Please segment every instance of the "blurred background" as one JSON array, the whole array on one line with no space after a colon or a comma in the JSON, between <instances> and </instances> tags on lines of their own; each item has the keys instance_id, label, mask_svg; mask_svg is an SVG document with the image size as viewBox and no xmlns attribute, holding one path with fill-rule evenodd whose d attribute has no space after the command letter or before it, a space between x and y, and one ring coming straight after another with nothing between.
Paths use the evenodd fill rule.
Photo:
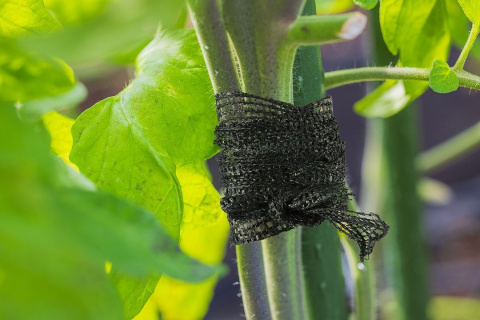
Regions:
<instances>
[{"instance_id":1,"label":"blurred background","mask_svg":"<svg viewBox=\"0 0 480 320\"><path fill-rule=\"evenodd\" d=\"M447 192L438 195L444 203L424 203L425 236L428 242L430 287L431 294L480 298L480 148L447 167L433 173L429 176L448 185ZM461 88L457 91L449 94L437 94L430 90L418 100L419 127L421 150L426 150L464 130L480 121L480 94ZM342 137L347 144L346 151L349 183L358 199L361 194L361 171L365 131L365 119L354 112L352 108L353 104L365 95L367 88L366 84L354 84L331 90L326 93L334 98L334 113L338 119ZM212 303L205 319L244 319L235 256L235 248L230 245L224 262L230 266L230 273L218 283ZM372 66L371 54L368 50L368 32L353 41L322 46L323 63L326 71L355 67ZM117 94L127 85L131 70L122 68L112 68L106 77L79 79L85 83L89 91L88 98L82 103L81 108L85 109L102 99ZM216 159L212 158L209 163L216 188L222 188L219 181ZM476 74L480 74L480 64L469 58L466 69ZM453 64L459 54L459 50L453 49L449 63Z\"/></svg>"}]
</instances>

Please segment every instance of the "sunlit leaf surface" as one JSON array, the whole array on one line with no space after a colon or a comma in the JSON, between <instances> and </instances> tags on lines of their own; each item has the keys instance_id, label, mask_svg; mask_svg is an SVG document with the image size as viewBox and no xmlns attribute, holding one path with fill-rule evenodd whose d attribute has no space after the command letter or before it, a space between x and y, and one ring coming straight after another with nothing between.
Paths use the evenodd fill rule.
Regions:
<instances>
[{"instance_id":1,"label":"sunlit leaf surface","mask_svg":"<svg viewBox=\"0 0 480 320\"><path fill-rule=\"evenodd\" d=\"M182 250L192 256L200 256L209 263L218 263L223 255L227 229L224 217L220 219L219 197L212 185L203 165L204 160L215 154L218 148L213 145L215 126L217 122L212 87L196 37L192 30L179 30L161 33L139 54L136 63L137 76L133 82L118 95L101 101L83 113L76 121L73 127L74 145L70 159L102 189L128 199L145 208L152 210L173 236L179 239ZM113 276L125 302L126 313L131 316L139 312L153 291L158 278L152 277L136 281L117 273L114 264ZM206 311L215 281L211 280L208 290L201 291L202 299L189 303L202 303L202 311ZM173 307L185 302L186 288L177 300L169 298L169 304ZM209 245L214 249L212 253L198 252ZM169 291L182 286L168 284ZM157 289L166 287L161 280Z\"/></svg>"}]
</instances>

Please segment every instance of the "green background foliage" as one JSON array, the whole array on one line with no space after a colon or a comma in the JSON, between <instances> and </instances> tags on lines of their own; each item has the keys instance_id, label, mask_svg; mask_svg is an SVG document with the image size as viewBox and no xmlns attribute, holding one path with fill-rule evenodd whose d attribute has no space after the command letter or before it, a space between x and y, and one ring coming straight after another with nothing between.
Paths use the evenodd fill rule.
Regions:
<instances>
[{"instance_id":1,"label":"green background foliage","mask_svg":"<svg viewBox=\"0 0 480 320\"><path fill-rule=\"evenodd\" d=\"M41 127L21 123L12 107L1 107L0 112L2 123L0 131L0 228L0 271L2 278L0 285L0 318L8 319L118 319L123 317L121 301L105 270L105 262L110 261L119 269L133 276L141 277L152 273L157 274L165 273L189 281L200 281L213 275L218 269L202 266L179 251L175 242L150 213L109 194L96 191L94 186L49 152L49 134Z\"/></svg>"}]
</instances>

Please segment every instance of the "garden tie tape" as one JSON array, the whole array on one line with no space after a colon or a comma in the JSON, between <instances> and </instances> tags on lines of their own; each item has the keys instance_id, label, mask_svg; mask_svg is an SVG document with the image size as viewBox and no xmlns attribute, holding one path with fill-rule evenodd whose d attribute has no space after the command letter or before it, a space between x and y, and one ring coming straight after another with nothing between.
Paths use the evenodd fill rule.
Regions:
<instances>
[{"instance_id":1,"label":"garden tie tape","mask_svg":"<svg viewBox=\"0 0 480 320\"><path fill-rule=\"evenodd\" d=\"M215 144L221 147L219 162L221 179L224 187L224 195L221 201L221 206L228 216L233 244L242 244L265 239L299 226L313 227L327 220L339 230L358 243L362 260L372 252L375 243L386 234L390 227L375 214L355 212L348 209L349 193L344 180L346 167L345 156L345 143L341 140L336 119L333 114L331 97L327 97L303 107L239 92L223 92L216 95L217 112L219 123L215 131L216 137Z\"/></svg>"}]
</instances>

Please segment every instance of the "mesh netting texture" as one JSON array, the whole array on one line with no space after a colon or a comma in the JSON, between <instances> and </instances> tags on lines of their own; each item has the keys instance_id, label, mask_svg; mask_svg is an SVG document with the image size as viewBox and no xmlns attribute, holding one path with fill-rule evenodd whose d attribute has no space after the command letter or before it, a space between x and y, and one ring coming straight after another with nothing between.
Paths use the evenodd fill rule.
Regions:
<instances>
[{"instance_id":1,"label":"mesh netting texture","mask_svg":"<svg viewBox=\"0 0 480 320\"><path fill-rule=\"evenodd\" d=\"M345 155L345 143L341 140L336 119L333 114L331 97L324 98L303 107L239 92L223 92L216 95L217 112L219 123L215 131L216 137L215 144L221 147L219 162L221 180L224 187L224 195L220 204L227 214L231 229L231 236L234 244L243 244L268 238L299 226L313 227L327 220L339 230L358 243L362 260L372 252L375 242L384 237L390 227L375 214L355 212L348 209L349 192L344 181L346 168Z\"/></svg>"}]
</instances>

